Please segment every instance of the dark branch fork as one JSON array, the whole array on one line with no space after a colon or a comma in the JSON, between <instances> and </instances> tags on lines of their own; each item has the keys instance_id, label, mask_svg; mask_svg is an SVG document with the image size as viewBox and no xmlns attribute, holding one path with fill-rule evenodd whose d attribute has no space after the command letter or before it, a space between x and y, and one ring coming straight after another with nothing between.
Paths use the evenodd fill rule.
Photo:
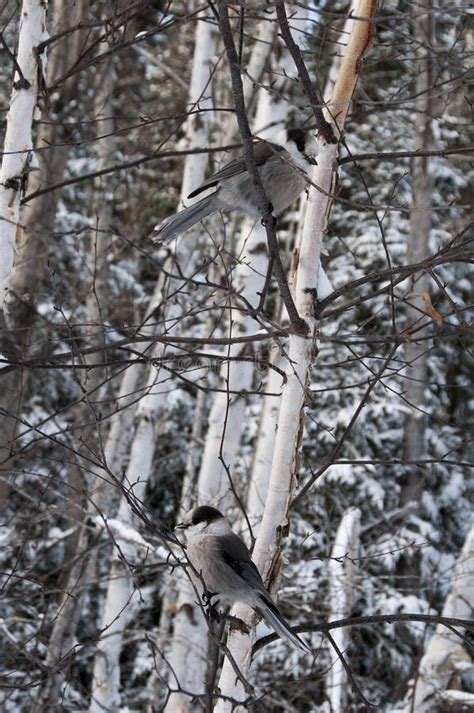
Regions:
<instances>
[{"instance_id":1,"label":"dark branch fork","mask_svg":"<svg viewBox=\"0 0 474 713\"><path fill-rule=\"evenodd\" d=\"M243 155L248 172L252 179L259 208L262 218L262 223L265 227L270 258L283 302L287 310L291 325L291 330L296 333L307 334L308 330L308 325L299 315L290 291L280 256L275 228L276 220L273 214L273 208L265 192L257 167L253 147L253 139L247 116L244 98L239 59L233 38L227 11L229 6L225 0L218 0L218 9L217 16L220 30L229 64L236 115L242 141ZM214 5L210 2L210 7L216 12Z\"/></svg>"}]
</instances>

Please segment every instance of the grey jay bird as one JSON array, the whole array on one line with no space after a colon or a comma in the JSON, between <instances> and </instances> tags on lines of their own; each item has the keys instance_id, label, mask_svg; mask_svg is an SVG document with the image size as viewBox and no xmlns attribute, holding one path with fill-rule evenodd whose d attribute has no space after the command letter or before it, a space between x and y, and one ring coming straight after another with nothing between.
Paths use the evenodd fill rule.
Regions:
<instances>
[{"instance_id":1,"label":"grey jay bird","mask_svg":"<svg viewBox=\"0 0 474 713\"><path fill-rule=\"evenodd\" d=\"M254 144L254 155L264 189L276 215L284 211L298 196L306 186L310 167L316 164L317 144L312 136L299 128L282 131L272 142L255 139ZM242 154L226 165L189 194L188 198L193 198L208 189L215 188L214 192L193 205L184 209L155 226L154 242L165 242L184 232L209 215L218 211L225 212L234 211L241 214L258 217L260 213L254 191L252 179L248 173Z\"/></svg>"},{"instance_id":2,"label":"grey jay bird","mask_svg":"<svg viewBox=\"0 0 474 713\"><path fill-rule=\"evenodd\" d=\"M291 629L280 613L270 596L244 542L233 532L227 520L219 510L209 506L200 506L191 511L185 518L184 522L177 525L175 529L187 529L187 557L204 582L206 596L212 604L220 603L227 607L237 602L245 603L260 613L265 620L280 636L285 638L295 647L308 653L311 649ZM202 582L196 582L194 578L197 588L202 590Z\"/></svg>"}]
</instances>

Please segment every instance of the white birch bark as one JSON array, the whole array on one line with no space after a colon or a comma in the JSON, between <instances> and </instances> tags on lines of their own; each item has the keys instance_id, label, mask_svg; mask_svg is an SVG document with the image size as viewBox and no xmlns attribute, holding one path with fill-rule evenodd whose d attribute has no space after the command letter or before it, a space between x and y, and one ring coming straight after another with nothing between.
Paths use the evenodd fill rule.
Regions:
<instances>
[{"instance_id":1,"label":"white birch bark","mask_svg":"<svg viewBox=\"0 0 474 713\"><path fill-rule=\"evenodd\" d=\"M90 713L116 708L119 704L119 692L120 674L119 661L129 606L136 594L130 571L117 558L112 565L112 575L108 586L102 621L102 629L106 635L100 639L94 664L94 675ZM161 393L158 386L159 374L153 365L149 371L146 394L141 401L137 412L136 427L125 482L132 490L134 499L142 501L147 481L150 474L160 416L166 405L166 395ZM213 25L204 18L200 18L197 23L189 101L192 106L197 102L202 110L212 107L210 79L211 66L214 59L216 35ZM182 201L193 188L203 180L207 163L207 154L188 156L185 163L181 193ZM189 147L207 146L211 112L204 111L198 115L191 116L188 122L186 134ZM180 242L179 258L181 266L191 271L196 257L196 243L188 236ZM133 516L126 498L122 498L117 518L125 524L133 524ZM162 302L164 296L162 280L158 281L153 302L157 304ZM167 314L171 322L180 315L179 305L173 302ZM164 355L163 345L157 344L152 355L158 359ZM122 550L127 552L127 543L118 542ZM152 303L148 313L154 312Z\"/></svg>"},{"instance_id":2,"label":"white birch bark","mask_svg":"<svg viewBox=\"0 0 474 713\"><path fill-rule=\"evenodd\" d=\"M137 594L132 575L128 567L117 556L112 565L110 582L108 588L103 612L101 636L97 648L94 664L92 695L89 711L95 713L105 710L115 710L119 705L120 671L119 660L123 642L124 630L128 621L128 607ZM137 416L137 425L132 446L126 481L130 484L135 502L142 502L148 476L150 472L154 451L156 432L153 395L149 393L141 402ZM126 499L122 498L116 519L124 526L135 526L134 518ZM126 541L119 538L117 543L126 561L133 558L133 547Z\"/></svg>"},{"instance_id":3,"label":"white birch bark","mask_svg":"<svg viewBox=\"0 0 474 713\"><path fill-rule=\"evenodd\" d=\"M176 519L179 523L192 508L195 502L195 496L198 471L197 453L206 414L206 401L207 395L204 390L200 390L197 395L195 407L191 437L191 443L188 453L180 501L179 511ZM178 583L182 589L185 585L180 580L180 570L176 570L170 573L165 573L163 588L164 593L162 601L159 627L157 637L157 647L160 651L165 649L168 641L174 616L179 594ZM163 679L168 677L168 666L162 661L158 666L158 671L153 671L147 684L148 694L148 700L147 713L153 713L155 709L155 701L160 695ZM176 555L180 556L179 550Z\"/></svg>"},{"instance_id":4,"label":"white birch bark","mask_svg":"<svg viewBox=\"0 0 474 713\"><path fill-rule=\"evenodd\" d=\"M104 710L115 710L120 704L120 670L119 661L123 643L124 632L129 620L129 607L138 595L131 572L126 563L129 557L133 560L133 546L127 541L117 537L112 558L111 569L102 616L101 633L94 660L92 691L89 713L98 713ZM146 485L150 475L158 431L159 417L165 400L159 389L160 371L151 366L148 370L145 393L138 406L135 418L135 428L128 465L123 484L137 504L143 502ZM136 526L136 520L127 499L122 495L116 519L124 528ZM150 314L161 301L162 293L159 285L149 306ZM162 344L154 348L153 357L163 356ZM152 334L154 329L150 327L148 331Z\"/></svg>"},{"instance_id":5,"label":"white birch bark","mask_svg":"<svg viewBox=\"0 0 474 713\"><path fill-rule=\"evenodd\" d=\"M282 527L287 519L288 504L296 486L296 457L302 432L303 420L303 409L307 380L312 366L317 327L313 314L313 298L317 292L321 247L330 205L327 195L331 193L335 165L337 157L337 145L321 145L318 162L312 177L313 183L321 187L323 192L311 189L306 220L303 232L296 276L295 301L299 313L309 326L308 337L292 334L289 339L289 365L286 372L287 380L283 388L269 488L262 520L253 555L253 559L270 589L274 583L271 578L280 557ZM363 18L354 23L354 28L346 50L331 101L332 113L337 115L337 131L342 129L356 83L361 60L368 48L370 40L370 26ZM229 637L228 646L240 670L246 674L250 661L251 644L254 632L249 636L233 631ZM245 694L232 669L225 661L219 683L221 694L236 700L243 700ZM375 10L376 0L360 0L356 16L369 19ZM226 713L234 708L229 702L220 699L215 709L216 713ZM247 616L246 621L251 626L253 621Z\"/></svg>"},{"instance_id":6,"label":"white birch bark","mask_svg":"<svg viewBox=\"0 0 474 713\"><path fill-rule=\"evenodd\" d=\"M323 102L327 106L331 99L339 72L343 56L352 31L354 20L352 16L356 13L358 0L352 0L346 17L342 31L335 44L337 54L333 58L323 92ZM301 242L301 238L306 218L306 211L308 203L302 195L300 206L300 216L295 246L298 249Z\"/></svg>"},{"instance_id":7,"label":"white birch bark","mask_svg":"<svg viewBox=\"0 0 474 713\"><path fill-rule=\"evenodd\" d=\"M170 668L169 673L169 685L177 691L169 697L165 711L189 711L190 698L179 691L180 687L188 691L201 690L207 655L207 636L202 637L202 625L194 616L193 610L187 604L195 601L195 593L183 572L178 572L176 580L176 614L173 621L174 627L169 656ZM200 21L197 26L190 93L190 103L196 102L205 90L207 99L199 100L199 106L211 108L210 65L214 58L217 36L215 30L210 22ZM199 162L186 161L181 191L181 201L185 199L192 189L202 182L207 164L207 157L204 153ZM207 112L195 117L191 137L192 146L202 146L208 144L211 112ZM187 244L192 258L192 236L187 235L180 244L181 249ZM185 501L189 503L189 493L185 492ZM172 604L168 598L167 609ZM155 701L150 701L152 707Z\"/></svg>"},{"instance_id":8,"label":"white birch bark","mask_svg":"<svg viewBox=\"0 0 474 713\"><path fill-rule=\"evenodd\" d=\"M267 14L268 19L264 19L259 23L257 35L252 50L249 61L245 69L245 74L243 78L244 98L247 109L251 108L252 98L261 93L255 90L255 84L260 82L263 76L266 65L271 53L276 31L276 22L275 13Z\"/></svg>"},{"instance_id":9,"label":"white birch bark","mask_svg":"<svg viewBox=\"0 0 474 713\"><path fill-rule=\"evenodd\" d=\"M264 398L260 417L259 430L250 481L246 512L255 537L257 535L266 500L271 469L280 404L283 380L281 375L274 369L270 369L266 384L266 394ZM281 356L279 349L275 349L272 363L283 369L285 361Z\"/></svg>"},{"instance_id":10,"label":"white birch bark","mask_svg":"<svg viewBox=\"0 0 474 713\"><path fill-rule=\"evenodd\" d=\"M94 237L96 243L91 246L89 261L92 284L86 300L89 328L92 338L95 333L102 333L102 311L106 298L103 287L103 272L108 254L112 245L113 237L111 233L113 196L107 186L107 179L96 179L94 197L97 233ZM130 364L123 372L116 399L117 413L111 416L109 430L103 452L103 459L106 467L115 477L120 478L126 455L129 451L132 439L134 418L137 407L134 402L137 398L136 391L144 375L144 366ZM109 60L108 66L103 67L97 81L95 112L99 135L105 136L97 142L97 171L106 168L111 163L116 147L114 112L112 102L116 86L117 79L113 61ZM116 482L110 483L106 475L96 474L91 485L88 510L91 517L99 512L108 517L112 517L115 513L118 503ZM136 351L149 352L150 344L133 345Z\"/></svg>"},{"instance_id":11,"label":"white birch bark","mask_svg":"<svg viewBox=\"0 0 474 713\"><path fill-rule=\"evenodd\" d=\"M247 516L256 536L262 517L271 469L280 405L280 396L265 395L263 404L257 443L250 482L247 504ZM352 0L341 36L337 45L340 50L341 54L336 57L331 66L324 93L324 101L329 102L339 70L342 56L342 50L346 47L351 31L353 21L351 17L355 10L357 0ZM300 245L308 202L307 197L304 193L300 200L300 207L296 243L297 249ZM282 379L275 370L270 370L267 383L266 390L269 394L281 393ZM268 93L265 98L261 98L257 111L255 122L258 131L259 127L264 127L265 115L269 98ZM308 13L300 8L296 23L301 33L300 42L304 44L304 31ZM288 52L284 52L282 60L282 73L290 77L293 70L292 59ZM281 122L285 115L281 110L285 102L280 102L271 111L276 121ZM275 356L274 363L284 369L284 361L279 354ZM292 31L297 42L299 33L295 31L295 19L292 18Z\"/></svg>"},{"instance_id":12,"label":"white birch bark","mask_svg":"<svg viewBox=\"0 0 474 713\"><path fill-rule=\"evenodd\" d=\"M358 556L361 514L359 508L350 508L344 513L337 531L329 562L329 591L330 613L328 618L329 622L350 616L354 600L355 574L354 559ZM346 672L334 648L330 645L330 656L331 666L326 679L326 689L331 708L331 713L343 713L346 709L346 695L348 684ZM339 650L344 654L350 643L350 629L342 627L333 631L332 636Z\"/></svg>"},{"instance_id":13,"label":"white birch bark","mask_svg":"<svg viewBox=\"0 0 474 713\"><path fill-rule=\"evenodd\" d=\"M119 477L122 472L126 454L128 453L131 445L136 408L134 402L137 398L136 391L140 383L143 372L143 365L130 365L124 370L116 400L118 411L110 417L111 424L104 449L103 458L108 471ZM93 488L91 492L90 497L94 504L94 509L108 516L112 513L111 501L116 500L115 493L111 493L111 488L115 489L117 485L109 483L106 474L103 478L97 477ZM137 344L136 350L140 349ZM139 345L143 348L143 344Z\"/></svg>"},{"instance_id":14,"label":"white birch bark","mask_svg":"<svg viewBox=\"0 0 474 713\"><path fill-rule=\"evenodd\" d=\"M3 348L9 357L7 344L10 343L13 357L29 355L32 339L31 329L37 317L37 311L33 306L42 300L41 290L46 270L47 249L54 224L60 191L53 191L42 196L21 208L21 227L17 229L14 260L15 268L9 279L6 306L10 312L0 314L0 331L5 324L8 330ZM59 126L54 110L55 105L67 106L75 77L64 80L50 99L52 107L41 115L42 120L46 116L52 120L38 125L35 134L36 147L48 149L36 153L40 170L28 174L28 193L34 192L40 184L45 185L60 181L64 173L69 149L65 135L68 131ZM21 412L23 399L28 390L31 371L22 369L3 376L0 397L0 453L5 473L13 466L12 439L16 437L18 424L17 416ZM47 86L53 84L66 67L77 60L79 48L84 39L80 30L55 44L48 56L46 79ZM76 0L68 10L66 19L62 0L51 0L48 4L48 25L53 36L60 34L65 27L74 27L84 15L84 0ZM0 513L8 500L10 485L6 480L0 479ZM3 219L0 225L0 245L5 235ZM40 116L39 105L34 113L35 122ZM0 273L5 262L0 256Z\"/></svg>"},{"instance_id":15,"label":"white birch bark","mask_svg":"<svg viewBox=\"0 0 474 713\"><path fill-rule=\"evenodd\" d=\"M235 394L217 393L213 402L199 480L199 503L212 502L219 506L219 499L228 492L227 473L221 459L228 465L232 465L240 443L245 425L244 415L245 401ZM236 281L239 290L253 306L257 306L260 294L263 288L268 264L266 249L266 233L260 223L247 218L242 224L239 251L240 262L236 270ZM289 105L282 97L289 79L295 72L293 61L287 49L281 46L278 62L271 66L283 77L274 83L274 95L264 89L260 90L254 125L256 134L268 139L275 131L275 125L283 125L286 121ZM229 390L244 393L251 388L255 367L254 363L238 362L222 369L223 386ZM251 332L255 324L253 317L237 312L233 322L233 330L243 335ZM302 41L308 13L301 9L297 17L292 18L292 26ZM262 35L270 42L269 27L274 31L276 26L265 20ZM229 350L231 356L238 356L242 350L241 345ZM223 424L227 418L225 436L223 440Z\"/></svg>"},{"instance_id":16,"label":"white birch bark","mask_svg":"<svg viewBox=\"0 0 474 713\"><path fill-rule=\"evenodd\" d=\"M232 469L240 444L245 425L246 393L251 389L255 368L254 361L229 361L223 365L220 374L220 391L216 392L211 409L198 482L198 503L212 503L225 509L225 501L229 492L229 484L226 466ZM236 269L235 281L239 292L244 295L250 304L257 306L260 292L263 288L268 260L265 251L265 233L261 225L245 220L242 227L240 261ZM246 335L254 329L255 321L252 316L237 311L229 331L233 335ZM227 353L232 358L237 358L243 354L242 344L231 346ZM253 349L245 349L246 356L254 355Z\"/></svg>"},{"instance_id":17,"label":"white birch bark","mask_svg":"<svg viewBox=\"0 0 474 713\"><path fill-rule=\"evenodd\" d=\"M276 21L275 12L265 13L265 19L262 19L258 26L255 41L253 45L249 60L245 68L245 73L242 78L245 103L248 117L253 116L256 103L258 108L261 102L261 91L258 87L258 83L262 80L268 60L271 54L276 34ZM235 121L229 122L224 117L224 121L217 119L220 124L219 138L221 143L225 145L237 140ZM221 105L226 105L231 99L227 86L221 89L225 97L220 98ZM255 124L255 128L264 128L258 124Z\"/></svg>"},{"instance_id":18,"label":"white birch bark","mask_svg":"<svg viewBox=\"0 0 474 713\"><path fill-rule=\"evenodd\" d=\"M37 163L33 148L32 130L33 118L38 96L39 88L38 84L45 71L46 56L44 51L40 56L34 50L49 37L46 30L46 3L42 0L23 0L21 11L17 62L22 74L16 71L14 75L13 87L7 116L3 158L0 173L0 220L2 224L0 231L0 308L4 305L9 283L13 275L16 249L15 245L21 231L20 220L20 201L25 190L29 172L37 168Z\"/></svg>"},{"instance_id":19,"label":"white birch bark","mask_svg":"<svg viewBox=\"0 0 474 713\"><path fill-rule=\"evenodd\" d=\"M443 703L446 703L449 697L445 695L448 689L453 688L457 676L472 669L472 660L458 636L439 623L436 628L420 664L414 690L410 692L404 709L405 713L430 713L435 710L444 710ZM451 588L443 608L442 616L471 620L474 603L474 528L470 529L455 568L451 584Z\"/></svg>"}]
</instances>

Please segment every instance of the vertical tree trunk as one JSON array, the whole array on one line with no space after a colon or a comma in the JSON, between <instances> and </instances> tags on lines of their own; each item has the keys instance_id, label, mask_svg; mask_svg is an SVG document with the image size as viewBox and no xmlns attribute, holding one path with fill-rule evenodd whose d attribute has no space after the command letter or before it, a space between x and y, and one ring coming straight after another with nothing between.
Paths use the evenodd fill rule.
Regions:
<instances>
[{"instance_id":1,"label":"vertical tree trunk","mask_svg":"<svg viewBox=\"0 0 474 713\"><path fill-rule=\"evenodd\" d=\"M47 662L52 666L58 663L71 647L76 636L77 625L81 616L86 587L79 586L94 569L94 557L89 555L89 529L87 525L88 517L98 514L88 498L89 491L93 492L98 478L88 478L83 472L80 455L87 443L87 448L97 447L98 440L96 430L94 403L103 378L103 369L93 368L80 373L81 389L86 396L74 411L74 433L77 457L69 470L69 496L65 514L71 524L80 523L66 541L64 557L66 576L62 586L64 592L61 598L48 645ZM105 297L103 287L103 271L109 238L108 233L111 223L111 206L98 182L95 187L96 230L91 237L88 258L90 273L90 290L86 298L86 326L83 333L89 345L97 347L97 351L83 360L92 367L104 360L100 348L104 343L104 336L101 330L105 305ZM95 115L98 120L107 112L109 118L113 112L110 106L115 84L115 76L112 64L107 64L100 75L95 104ZM106 133L108 137L98 142L98 168L106 166L115 150L114 121L110 118L105 121L97 121L98 133ZM52 706L61 696L60 689L66 672L60 667L48 680L43 692L43 704ZM68 569L69 561L74 564Z\"/></svg>"},{"instance_id":2,"label":"vertical tree trunk","mask_svg":"<svg viewBox=\"0 0 474 713\"><path fill-rule=\"evenodd\" d=\"M9 109L6 119L4 150L0 172L0 329L4 330L8 324L3 312L14 272L16 250L23 228L20 219L20 201L26 189L30 173L37 169L38 163L33 148L32 125L39 92L39 82L43 74L43 66L47 53L37 54L36 49L48 36L46 30L46 4L40 0L24 0L21 11L17 61L20 72L15 70ZM3 471L8 472L15 433L23 375L21 371L4 380L0 424L0 457L4 463ZM16 358L21 352L5 330L0 344L2 353L6 356ZM0 481L0 512L2 512L8 498L9 488L3 477Z\"/></svg>"},{"instance_id":3,"label":"vertical tree trunk","mask_svg":"<svg viewBox=\"0 0 474 713\"><path fill-rule=\"evenodd\" d=\"M216 392L212 404L198 482L198 503L213 503L225 511L229 502L230 492L229 474L233 475L233 468L245 427L246 392L251 389L255 373L255 361L230 361L223 366L220 373L220 392ZM182 686L186 691L203 692L208 660L206 641L208 635L207 624L199 608L195 603L196 595L189 582L183 581L178 608L180 613L175 618L175 630L170 660L174 673L172 684ZM237 290L252 306L257 307L265 281L268 263L265 229L253 220L247 219L241 225L240 243L237 251L240 261L235 271L235 279ZM285 48L281 48L278 64L273 65L283 77L273 87L275 94L260 89L256 111L255 126L260 136L269 136L276 131L275 124L283 124L287 116L289 104L281 99L290 80L284 75L294 74L293 62ZM255 320L252 315L236 311L231 324L232 335L246 335L255 329ZM177 696L171 696L166 712L172 713L176 710L193 711L189 695L180 695L178 708L176 702ZM252 347L230 346L228 353L230 357L249 356L254 354ZM303 28L306 20L306 13L300 11L293 23ZM270 32L261 29L258 41L267 43L270 39ZM193 632L194 648L189 645L189 630ZM259 55L260 50L254 48L253 56ZM188 674L193 671L193 680ZM272 37L275 30L272 26Z\"/></svg>"},{"instance_id":4,"label":"vertical tree trunk","mask_svg":"<svg viewBox=\"0 0 474 713\"><path fill-rule=\"evenodd\" d=\"M108 586L102 622L104 637L100 639L94 663L94 672L90 713L98 713L108 707L113 709L119 705L119 686L120 676L119 661L127 619L127 607L134 595L134 584L130 573L123 561L115 559L112 565L112 575ZM149 371L148 394L141 400L137 415L137 423L126 481L134 484L138 475L141 480L133 486L134 497L141 501L150 472L160 414L167 404L162 394L153 393L153 388L159 377L154 366ZM201 109L212 108L211 81L215 50L216 34L212 23L204 17L197 21L192 75L189 98L189 104L193 105L198 102ZM185 162L180 199L185 200L190 191L203 180L208 159L206 154L190 155ZM204 111L189 118L187 127L188 148L207 146L210 126L210 111ZM179 241L179 260L191 273L198 254L192 239L188 235L184 241ZM130 523L134 520L127 501L123 497L118 516L124 523ZM160 277L153 300L155 305L162 303L165 296L163 283ZM179 316L179 305L173 303L166 315L171 321ZM154 350L154 357L159 359L164 353L163 345L157 345ZM187 632L192 641L192 628ZM154 306L150 306L149 314L153 313ZM172 268L171 259L166 267Z\"/></svg>"},{"instance_id":5,"label":"vertical tree trunk","mask_svg":"<svg viewBox=\"0 0 474 713\"><path fill-rule=\"evenodd\" d=\"M354 560L358 555L361 512L356 508L350 508L344 513L337 531L329 562L329 599L330 613L328 618L329 622L350 616L353 604L354 580ZM347 675L339 657L334 648L330 647L331 666L326 679L326 689L331 708L331 713L343 713L347 710L346 705L346 694L348 687ZM349 645L350 639L350 628L340 628L333 631L332 636L340 651L344 654Z\"/></svg>"},{"instance_id":6,"label":"vertical tree trunk","mask_svg":"<svg viewBox=\"0 0 474 713\"><path fill-rule=\"evenodd\" d=\"M405 418L403 443L404 458L410 462L426 457L426 415L422 412L426 409L427 353L427 341L416 341L427 334L427 329L418 329L425 319L425 305L422 296L429 288L429 277L424 271L410 278L411 293L409 297L410 305L407 311L407 328L415 327L416 333L406 345L405 358L408 366L405 372L404 390L411 409ZM424 151L432 148L432 117L433 103L432 51L434 17L432 0L422 0L413 7L413 21L417 63L415 119L415 150ZM430 231L432 226L432 183L429 157L415 157L413 161L412 182L412 202L409 239L407 247L407 264L420 262L428 255ZM417 499L422 485L422 470L412 465L401 493L401 504Z\"/></svg>"},{"instance_id":7,"label":"vertical tree trunk","mask_svg":"<svg viewBox=\"0 0 474 713\"><path fill-rule=\"evenodd\" d=\"M254 536L258 534L258 530L263 512L268 489L279 412L283 380L281 375L274 369L270 369L268 375L265 389L267 393L264 398L260 416L259 429L252 468L247 501L246 513L253 531ZM272 363L280 368L284 368L285 361L281 356L279 349L275 349L273 354Z\"/></svg>"},{"instance_id":8,"label":"vertical tree trunk","mask_svg":"<svg viewBox=\"0 0 474 713\"><path fill-rule=\"evenodd\" d=\"M416 461L427 457L426 449L427 365L428 341L424 339L432 328L432 319L427 317L423 295L428 292L430 280L426 272L418 272L410 277L406 329L416 331L406 344L404 356L407 366L404 371L403 388L409 411L405 415L403 433L403 456L406 461ZM412 7L416 58L416 97L414 117L416 150L429 150L432 146L432 114L433 104L432 50L434 18L432 0L423 0ZM432 223L432 179L430 173L430 158L421 156L413 158L412 179L412 203L410 219L410 232L407 245L407 264L421 262L429 253L429 240ZM419 572L420 565L419 552L407 553L398 563L397 572L402 592L418 594L420 585ZM407 467L400 491L400 506L412 502L418 502L427 470L414 464Z\"/></svg>"},{"instance_id":9,"label":"vertical tree trunk","mask_svg":"<svg viewBox=\"0 0 474 713\"><path fill-rule=\"evenodd\" d=\"M44 279L46 260L48 254L47 245L54 228L59 191L54 191L38 198L23 209L21 223L25 226L16 233L18 255L9 285L10 292L8 320L4 320L0 313L0 328L4 326L2 352L13 358L23 357L28 354L32 340L31 330L37 312L33 306L38 299ZM19 369L4 377L0 397L0 451L4 472L8 473L14 460L16 423L28 385L29 369ZM67 131L56 120L40 125L38 130L37 149L47 149L38 152L39 171L31 173L28 188L33 191L40 181L47 186L62 178L67 162L68 146L55 146L65 141L63 133ZM82 36L79 30L56 44L49 53L47 67L47 85L51 84L66 67L76 61ZM52 34L56 35L66 26L73 26L79 22L84 12L84 0L76 0L65 15L62 0L51 0L50 7ZM75 90L74 80L64 80L52 102L51 114L55 115L55 105L67 106L71 90ZM0 513L8 497L8 485L0 479Z\"/></svg>"},{"instance_id":10,"label":"vertical tree trunk","mask_svg":"<svg viewBox=\"0 0 474 713\"><path fill-rule=\"evenodd\" d=\"M43 65L46 59L44 51L41 55L36 52L37 47L48 38L46 30L46 3L41 0L23 0L21 11L17 62L9 108L6 121L6 130L2 163L0 174L0 218L2 222L2 228L0 232L0 307L3 307L9 285L12 278L15 262L16 242L22 229L20 225L20 201L26 189L29 173L38 167L37 161L33 148L32 127L34 113L40 89L39 85L43 77Z\"/></svg>"},{"instance_id":11,"label":"vertical tree trunk","mask_svg":"<svg viewBox=\"0 0 474 713\"><path fill-rule=\"evenodd\" d=\"M321 144L318 162L312 177L313 183L321 187L322 191L310 190L309 204L300 249L295 288L296 305L299 314L308 324L309 334L305 337L293 333L289 339L289 363L286 373L287 380L283 387L269 488L262 521L253 554L253 559L270 589L275 587L275 576L280 568L280 553L290 499L296 485L297 454L303 427L303 409L307 382L313 361L317 329L313 304L314 296L317 292L321 248L331 201L326 197L331 194L338 146ZM332 115L336 116L337 132L342 130L361 66L361 60L369 48L372 36L371 24L363 18L355 22L338 77L330 106ZM245 674L250 662L251 643L254 633L253 629L250 637L234 631L229 637L228 645L237 665ZM243 700L245 694L232 669L226 660L219 682L220 693L235 700ZM372 19L376 7L376 0L360 0L357 11L357 17ZM226 713L234 707L222 698L216 706L216 713ZM247 622L252 629L252 621L247 617Z\"/></svg>"},{"instance_id":12,"label":"vertical tree trunk","mask_svg":"<svg viewBox=\"0 0 474 713\"><path fill-rule=\"evenodd\" d=\"M249 494L247 501L247 515L256 535L263 513L270 475L280 406L280 396L265 395L263 404L257 442L250 481ZM352 0L341 36L337 42L338 54L332 62L324 93L324 100L329 103L338 74L341 62L341 54L346 46L351 33L352 25L354 21L351 16L355 11L357 0ZM307 197L304 193L300 200L300 208L295 245L298 250L305 221L306 209L308 204ZM270 370L265 390L270 394L281 392L282 380L278 373L274 370ZM284 63L282 73L289 77L293 69L292 64L292 59L288 52L284 52L282 59ZM269 96L267 92L267 100L262 99L259 104L255 123L257 128L261 126L265 113L264 108ZM279 351L273 358L273 363L283 369L285 363ZM270 108L270 116L279 118L280 113L283 102L279 102L277 107ZM302 34L304 29L305 15L301 9L302 16L298 15L298 21ZM292 22L292 33L295 28L295 21L293 17ZM303 33L300 42L304 43ZM297 33L294 40L298 42Z\"/></svg>"},{"instance_id":13,"label":"vertical tree trunk","mask_svg":"<svg viewBox=\"0 0 474 713\"><path fill-rule=\"evenodd\" d=\"M225 465L232 465L240 444L245 424L244 416L245 400L239 394L216 393L210 415L199 480L199 502L213 502L219 506L219 498L228 492L227 471ZM288 115L289 101L284 99L295 71L292 57L280 41L278 47L274 47L270 71L278 72L278 79L272 83L272 89L259 89L254 123L255 133L264 138L269 138L285 124ZM266 234L260 223L247 218L241 225L240 244L237 251L240 260L235 276L237 288L252 306L257 307L264 284L268 263L266 251ZM251 387L256 365L252 363L240 362L230 363L221 370L221 388L230 392L239 391L244 395ZM255 45L252 52L250 64L251 71L257 73L257 68L261 70L268 51L268 45L274 44L276 25L265 19L260 27ZM256 320L251 316L237 311L232 323L233 334L245 335L254 329ZM306 10L300 10L292 20L292 26L302 39L307 16ZM242 346L230 348L230 357L242 355ZM248 81L244 84L248 90Z\"/></svg>"},{"instance_id":14,"label":"vertical tree trunk","mask_svg":"<svg viewBox=\"0 0 474 713\"><path fill-rule=\"evenodd\" d=\"M404 713L428 713L445 710L443 703L447 689L454 687L455 679L472 666L471 657L462 645L459 636L440 624L436 628L420 664L413 690L408 695ZM472 603L474 588L474 528L470 528L452 577L451 588L442 611L442 617L454 617L468 620L472 618ZM468 703L472 704L472 697Z\"/></svg>"}]
</instances>

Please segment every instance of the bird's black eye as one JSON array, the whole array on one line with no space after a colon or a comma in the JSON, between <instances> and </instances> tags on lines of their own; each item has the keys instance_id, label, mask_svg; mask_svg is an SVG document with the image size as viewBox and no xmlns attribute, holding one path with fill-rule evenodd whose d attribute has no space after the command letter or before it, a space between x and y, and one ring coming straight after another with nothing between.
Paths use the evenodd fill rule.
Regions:
<instances>
[{"instance_id":1,"label":"bird's black eye","mask_svg":"<svg viewBox=\"0 0 474 713\"><path fill-rule=\"evenodd\" d=\"M294 142L299 152L304 153L306 145L306 134L302 129L298 128L288 129L287 136L288 134L288 139Z\"/></svg>"}]
</instances>

